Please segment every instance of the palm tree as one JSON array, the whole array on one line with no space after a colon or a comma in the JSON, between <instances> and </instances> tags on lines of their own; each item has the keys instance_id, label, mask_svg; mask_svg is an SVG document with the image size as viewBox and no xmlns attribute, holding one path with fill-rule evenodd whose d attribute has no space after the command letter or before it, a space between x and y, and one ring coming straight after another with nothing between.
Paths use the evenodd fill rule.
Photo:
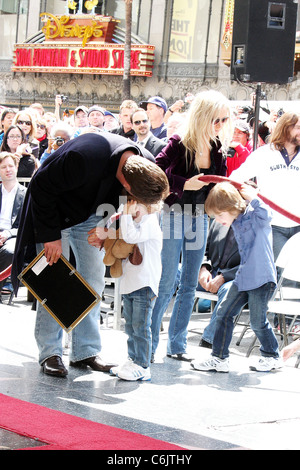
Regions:
<instances>
[{"instance_id":1,"label":"palm tree","mask_svg":"<svg viewBox=\"0 0 300 470\"><path fill-rule=\"evenodd\" d=\"M130 86L130 72L131 66L130 68L131 60L131 36L132 14L132 0L125 0L125 34L124 57L124 61L123 84L123 99L130 99L131 95Z\"/></svg>"}]
</instances>

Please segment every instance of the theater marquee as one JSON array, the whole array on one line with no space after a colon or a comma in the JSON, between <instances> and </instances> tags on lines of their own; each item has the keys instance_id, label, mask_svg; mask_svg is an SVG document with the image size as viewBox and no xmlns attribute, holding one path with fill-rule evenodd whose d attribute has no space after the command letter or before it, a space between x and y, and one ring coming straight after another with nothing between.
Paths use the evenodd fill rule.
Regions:
<instances>
[{"instance_id":1,"label":"theater marquee","mask_svg":"<svg viewBox=\"0 0 300 470\"><path fill-rule=\"evenodd\" d=\"M68 73L122 75L124 68L124 44L117 44L112 42L113 34L117 21L111 17L105 17L101 15L85 15L55 16L44 12L42 16L44 23L42 30L45 35L45 41L41 43L29 43L15 44L12 71L20 72ZM154 46L141 44L131 44L131 75L140 76L152 76L152 71L154 59Z\"/></svg>"}]
</instances>

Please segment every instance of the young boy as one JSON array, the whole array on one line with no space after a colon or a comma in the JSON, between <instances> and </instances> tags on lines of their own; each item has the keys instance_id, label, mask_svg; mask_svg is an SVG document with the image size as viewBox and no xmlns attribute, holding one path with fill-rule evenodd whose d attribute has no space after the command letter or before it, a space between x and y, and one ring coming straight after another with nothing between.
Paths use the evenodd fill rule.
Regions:
<instances>
[{"instance_id":1,"label":"young boy","mask_svg":"<svg viewBox=\"0 0 300 470\"><path fill-rule=\"evenodd\" d=\"M276 286L276 270L273 258L272 244L271 215L266 205L257 198L257 190L245 183L239 192L232 184L226 182L215 185L208 197L205 204L205 209L210 217L214 216L217 221L226 226L232 226L239 250L241 259L240 266L232 285L217 312L217 322L211 358L201 363L193 361L191 365L195 370L207 371L229 372L229 347L232 337L234 324L233 320L243 306L248 302L250 314L250 324L261 344L261 357L255 365L249 367L253 370L266 372L282 367L282 362L279 356L278 343L272 328L267 318L268 303Z\"/></svg>"},{"instance_id":2,"label":"young boy","mask_svg":"<svg viewBox=\"0 0 300 470\"><path fill-rule=\"evenodd\" d=\"M132 244L137 244L142 255L142 263L138 265L133 265L128 258L122 262L123 273L120 279L120 292L123 296L123 310L125 321L125 331L128 336L128 360L121 366L113 367L110 372L123 380L134 381L140 380L145 381L151 380L150 363L152 346L151 327L152 310L158 293L158 288L161 275L161 263L162 233L160 228L157 210L159 205L152 205L146 206L139 204L135 201L129 201L124 207L120 220L120 227L121 235L125 242Z\"/></svg>"}]
</instances>

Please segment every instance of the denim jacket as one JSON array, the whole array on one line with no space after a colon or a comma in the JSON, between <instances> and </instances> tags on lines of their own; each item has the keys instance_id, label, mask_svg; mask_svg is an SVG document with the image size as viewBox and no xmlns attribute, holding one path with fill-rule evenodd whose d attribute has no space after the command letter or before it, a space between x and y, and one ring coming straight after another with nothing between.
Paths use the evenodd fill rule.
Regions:
<instances>
[{"instance_id":1,"label":"denim jacket","mask_svg":"<svg viewBox=\"0 0 300 470\"><path fill-rule=\"evenodd\" d=\"M272 233L271 222L272 218L271 213L266 205L260 199L253 199L247 207L244 213L240 214L235 220L232 225L239 250L241 259L240 266L238 270L234 281L237 286L239 291L246 291L255 289L269 282L277 282L276 268L274 262L274 258L272 246Z\"/></svg>"}]
</instances>

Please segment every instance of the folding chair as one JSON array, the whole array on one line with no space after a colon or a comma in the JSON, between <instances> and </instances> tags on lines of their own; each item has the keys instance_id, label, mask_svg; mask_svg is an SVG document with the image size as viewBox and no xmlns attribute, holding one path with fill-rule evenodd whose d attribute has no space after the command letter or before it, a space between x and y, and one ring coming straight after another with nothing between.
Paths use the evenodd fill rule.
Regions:
<instances>
[{"instance_id":1,"label":"folding chair","mask_svg":"<svg viewBox=\"0 0 300 470\"><path fill-rule=\"evenodd\" d=\"M283 336L283 344L284 346L288 344L288 337L294 334L292 330L294 326L298 316L300 316L300 288L296 286L300 281L300 232L289 239L283 247L277 259L276 266L283 270L282 272L273 296L269 304L269 312L278 314L281 327L281 332ZM286 324L286 316L292 316L292 320L288 326Z\"/></svg>"},{"instance_id":2,"label":"folding chair","mask_svg":"<svg viewBox=\"0 0 300 470\"><path fill-rule=\"evenodd\" d=\"M198 291L198 289L195 293L195 299L193 308L193 312L195 309L197 313L198 311L198 303L199 299L203 299L210 300L211 302L211 313L213 312L216 302L217 304L218 299L218 295L205 291Z\"/></svg>"},{"instance_id":3,"label":"folding chair","mask_svg":"<svg viewBox=\"0 0 300 470\"><path fill-rule=\"evenodd\" d=\"M296 286L300 281L300 232L292 237L286 242L281 251L276 262L276 266L282 271L275 291L268 305L268 313L277 314L279 319L280 330L279 334L283 340L280 349L287 345L291 336L299 336L292 331L298 316L300 317L300 288ZM288 326L286 323L286 315L292 318ZM251 350L255 347L256 337L252 344ZM278 335L278 330L274 332Z\"/></svg>"},{"instance_id":4,"label":"folding chair","mask_svg":"<svg viewBox=\"0 0 300 470\"><path fill-rule=\"evenodd\" d=\"M197 307L199 299L203 299L210 300L211 302L211 306L210 311L211 315L213 311L218 300L218 295L205 291L196 291L195 294L195 298L193 310L199 311ZM248 319L245 324L243 321L240 321L243 313L248 313L248 309L242 309L240 313L235 317L234 322L234 327L238 325L244 327L237 341L236 340L236 345L239 346L247 330L250 329L250 325L249 316Z\"/></svg>"}]
</instances>

